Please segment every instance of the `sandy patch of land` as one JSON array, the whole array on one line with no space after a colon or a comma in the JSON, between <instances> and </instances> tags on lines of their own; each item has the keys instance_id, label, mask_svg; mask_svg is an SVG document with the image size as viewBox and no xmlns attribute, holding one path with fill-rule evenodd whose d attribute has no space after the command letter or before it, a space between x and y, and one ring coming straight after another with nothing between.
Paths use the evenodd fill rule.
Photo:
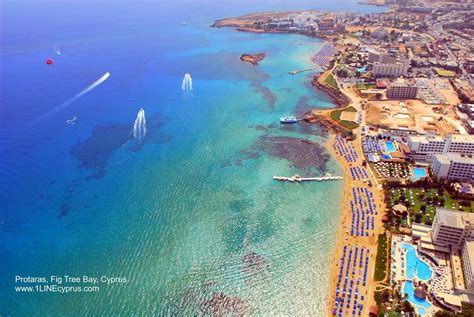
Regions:
<instances>
[{"instance_id":1,"label":"sandy patch of land","mask_svg":"<svg viewBox=\"0 0 474 317\"><path fill-rule=\"evenodd\" d=\"M425 104L418 100L409 100L405 101L391 100L385 100L383 101L369 101L366 110L366 122L371 125L393 129L403 129L417 131L421 133L430 132L441 134L455 133L456 128L453 125L451 119L450 107L437 107Z\"/></svg>"},{"instance_id":2,"label":"sandy patch of land","mask_svg":"<svg viewBox=\"0 0 474 317\"><path fill-rule=\"evenodd\" d=\"M381 27L379 26L346 26L346 30L351 33L356 32L363 31L361 30L366 30L372 33L375 30ZM397 32L402 32L403 34L403 30L395 28L389 27L383 27L389 32L390 32L393 30Z\"/></svg>"}]
</instances>

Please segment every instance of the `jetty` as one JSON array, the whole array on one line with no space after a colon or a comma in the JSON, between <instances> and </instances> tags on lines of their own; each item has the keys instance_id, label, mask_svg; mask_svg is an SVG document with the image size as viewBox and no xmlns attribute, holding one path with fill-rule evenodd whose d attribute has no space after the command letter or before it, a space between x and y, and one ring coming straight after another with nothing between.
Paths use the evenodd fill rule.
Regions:
<instances>
[{"instance_id":1,"label":"jetty","mask_svg":"<svg viewBox=\"0 0 474 317\"><path fill-rule=\"evenodd\" d=\"M300 70L294 70L287 72L291 75L295 75L303 72L316 70L319 68L315 67L311 67L313 68L308 68Z\"/></svg>"},{"instance_id":2,"label":"jetty","mask_svg":"<svg viewBox=\"0 0 474 317\"><path fill-rule=\"evenodd\" d=\"M296 175L289 177L279 176L275 176L274 175L273 180L282 181L295 182L316 181L318 182L323 181L330 181L341 180L344 178L341 176L333 176L329 174L324 175L326 176L316 177L301 177L300 175Z\"/></svg>"}]
</instances>

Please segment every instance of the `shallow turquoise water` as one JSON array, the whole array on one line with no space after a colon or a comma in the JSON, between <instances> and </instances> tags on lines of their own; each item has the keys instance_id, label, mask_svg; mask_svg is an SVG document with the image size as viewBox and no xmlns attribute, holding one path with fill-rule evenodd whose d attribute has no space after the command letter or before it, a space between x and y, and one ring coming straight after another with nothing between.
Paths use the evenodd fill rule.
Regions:
<instances>
[{"instance_id":1,"label":"shallow turquoise water","mask_svg":"<svg viewBox=\"0 0 474 317\"><path fill-rule=\"evenodd\" d=\"M414 167L413 170L413 178L417 180L427 176L427 172L426 168L420 167Z\"/></svg>"},{"instance_id":2,"label":"shallow turquoise water","mask_svg":"<svg viewBox=\"0 0 474 317\"><path fill-rule=\"evenodd\" d=\"M431 308L432 306L427 300L418 298L414 295L414 289L413 285L411 281L406 281L404 285L404 292L408 297L408 301L415 306L415 309L417 313L421 315L425 315L427 313L427 309Z\"/></svg>"},{"instance_id":3,"label":"shallow turquoise water","mask_svg":"<svg viewBox=\"0 0 474 317\"><path fill-rule=\"evenodd\" d=\"M340 211L341 183L284 184L271 181L274 175L318 175L327 171L339 175L340 170L321 148L308 152L301 150L300 137L321 145L326 135L320 127L296 125L282 128L278 122L280 116L303 112L312 107L331 107L328 97L310 87L311 73L290 76L287 71L309 67L312 53L322 45L322 41L295 35L252 34L208 27L212 20L249 11L234 4L223 5L218 13L214 7L189 3L146 3L130 7L119 1L114 6L98 3L53 3L9 8L14 16L30 17L29 30L22 30L11 17L5 23L10 31L2 34L2 75L10 80L2 82L1 99L3 129L0 138L1 161L0 180L1 209L0 240L1 267L0 314L8 316L157 315L197 315L217 311L225 315L243 307L248 314L318 315L326 310L329 268ZM126 284L100 285L100 292L67 294L14 292L14 276L65 275L126 277ZM107 71L112 75L105 83L53 115L32 126L31 122L65 102L88 86ZM148 134L140 144L129 135L139 108L145 108ZM255 67L239 61L241 52L267 52L267 58ZM194 88L191 95L181 89L183 75L190 72ZM54 56L55 67L45 67L44 56ZM75 116L77 124L69 125L64 122ZM269 8L265 2L254 9ZM277 8L287 8L281 2Z\"/></svg>"},{"instance_id":4,"label":"shallow turquoise water","mask_svg":"<svg viewBox=\"0 0 474 317\"><path fill-rule=\"evenodd\" d=\"M394 152L396 151L395 144L391 141L385 141L385 144L387 152Z\"/></svg>"},{"instance_id":5,"label":"shallow turquoise water","mask_svg":"<svg viewBox=\"0 0 474 317\"><path fill-rule=\"evenodd\" d=\"M403 244L402 247L403 249L407 250L406 257L406 272L407 278L412 279L416 277L422 280L427 280L431 278L432 274L432 270L428 264L422 260L418 258L416 250L413 245L409 244Z\"/></svg>"}]
</instances>

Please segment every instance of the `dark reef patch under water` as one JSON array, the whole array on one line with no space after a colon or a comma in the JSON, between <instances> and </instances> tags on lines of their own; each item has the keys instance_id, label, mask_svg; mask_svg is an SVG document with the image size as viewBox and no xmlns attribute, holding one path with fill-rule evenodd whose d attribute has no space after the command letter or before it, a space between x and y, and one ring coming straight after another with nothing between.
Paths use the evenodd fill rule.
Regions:
<instances>
[{"instance_id":1,"label":"dark reef patch under water","mask_svg":"<svg viewBox=\"0 0 474 317\"><path fill-rule=\"evenodd\" d=\"M235 162L236 165L241 165L244 160L256 159L260 157L260 153L263 152L271 156L289 161L291 166L295 167L302 170L310 170L315 167L321 173L326 172L326 164L329 160L330 156L326 151L324 147L315 142L304 139L284 136L261 136L250 148L240 151L240 155L244 156Z\"/></svg>"},{"instance_id":2,"label":"dark reef patch under water","mask_svg":"<svg viewBox=\"0 0 474 317\"><path fill-rule=\"evenodd\" d=\"M236 316L241 316L249 314L249 303L245 300L238 297L232 296L227 295L223 293L215 293L207 300L206 300L202 306L202 313L213 316L227 316L231 315Z\"/></svg>"},{"instance_id":3,"label":"dark reef patch under water","mask_svg":"<svg viewBox=\"0 0 474 317\"><path fill-rule=\"evenodd\" d=\"M86 168L91 170L94 172L91 178L102 178L105 174L105 169L107 161L113 153L131 139L131 128L129 124L119 123L115 123L113 124L96 126L90 136L84 141L79 141L76 145L72 147L70 152L72 156L80 160L80 167Z\"/></svg>"},{"instance_id":4,"label":"dark reef patch under water","mask_svg":"<svg viewBox=\"0 0 474 317\"><path fill-rule=\"evenodd\" d=\"M128 142L133 139L132 132L132 125L124 123L112 123L114 124L96 126L89 137L84 141L80 141L71 148L70 152L73 157L77 158L80 162L79 166L91 170L93 173L87 178L94 178L99 179L105 176L105 171L108 160L112 154L123 146ZM144 143L150 142L155 144L170 143L174 138L170 135L159 131L164 127L166 120L155 115L150 118L147 122L147 129L148 133L143 142L134 144L128 149L133 152L140 150Z\"/></svg>"},{"instance_id":5,"label":"dark reef patch under water","mask_svg":"<svg viewBox=\"0 0 474 317\"><path fill-rule=\"evenodd\" d=\"M242 259L242 270L244 273L251 274L251 275L265 271L269 268L269 263L265 257L255 252L250 252L246 254L245 254Z\"/></svg>"},{"instance_id":6,"label":"dark reef patch under water","mask_svg":"<svg viewBox=\"0 0 474 317\"><path fill-rule=\"evenodd\" d=\"M281 158L289 161L291 165L297 168L307 170L314 167L322 172L326 172L326 163L330 158L329 154L325 151L325 148L317 143L308 140L290 137L276 136L267 136L263 137L260 137L258 144L266 153L275 157Z\"/></svg>"},{"instance_id":7,"label":"dark reef patch under water","mask_svg":"<svg viewBox=\"0 0 474 317\"><path fill-rule=\"evenodd\" d=\"M268 88L264 86L259 82L253 82L252 81L251 86L252 87L254 92L259 93L266 102L267 103L267 107L272 111L273 110L277 100L277 96Z\"/></svg>"},{"instance_id":8,"label":"dark reef patch under water","mask_svg":"<svg viewBox=\"0 0 474 317\"><path fill-rule=\"evenodd\" d=\"M60 206L58 217L61 218L65 216L69 213L71 209L70 205L66 204L64 204Z\"/></svg>"}]
</instances>

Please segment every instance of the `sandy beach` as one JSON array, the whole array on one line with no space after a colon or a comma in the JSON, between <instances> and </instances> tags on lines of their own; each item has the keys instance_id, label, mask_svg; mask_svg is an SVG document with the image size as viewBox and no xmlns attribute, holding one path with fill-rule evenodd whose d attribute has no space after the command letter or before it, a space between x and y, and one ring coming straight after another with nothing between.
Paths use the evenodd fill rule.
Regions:
<instances>
[{"instance_id":1,"label":"sandy beach","mask_svg":"<svg viewBox=\"0 0 474 317\"><path fill-rule=\"evenodd\" d=\"M369 190L374 193L375 200L377 207L378 213L375 217L375 228L372 235L366 237L357 236L359 237L352 236L349 231L351 222L351 211L350 207L351 191L351 187L368 187L367 183L360 180L353 180L350 171L350 166L360 166L364 157L362 151L360 137L352 142L358 154L358 161L355 163L348 163L342 156L337 153L333 147L336 135L332 134L326 143L327 149L333 158L335 158L343 170L344 183L343 188L344 191L340 225L338 229L337 238L332 259L332 263L330 278L330 295L328 299L328 315L332 317L332 310L338 277L339 265L339 261L342 255L344 245L364 247L370 251L370 256L367 279L367 285L361 288L360 294L365 295L365 301L362 315L366 317L371 306L375 304L373 297L373 293L375 289L374 276L375 260L377 248L377 239L378 235L383 229L381 220L384 208L382 206L383 193L379 188L372 171L367 167L369 178L374 185Z\"/></svg>"}]
</instances>

